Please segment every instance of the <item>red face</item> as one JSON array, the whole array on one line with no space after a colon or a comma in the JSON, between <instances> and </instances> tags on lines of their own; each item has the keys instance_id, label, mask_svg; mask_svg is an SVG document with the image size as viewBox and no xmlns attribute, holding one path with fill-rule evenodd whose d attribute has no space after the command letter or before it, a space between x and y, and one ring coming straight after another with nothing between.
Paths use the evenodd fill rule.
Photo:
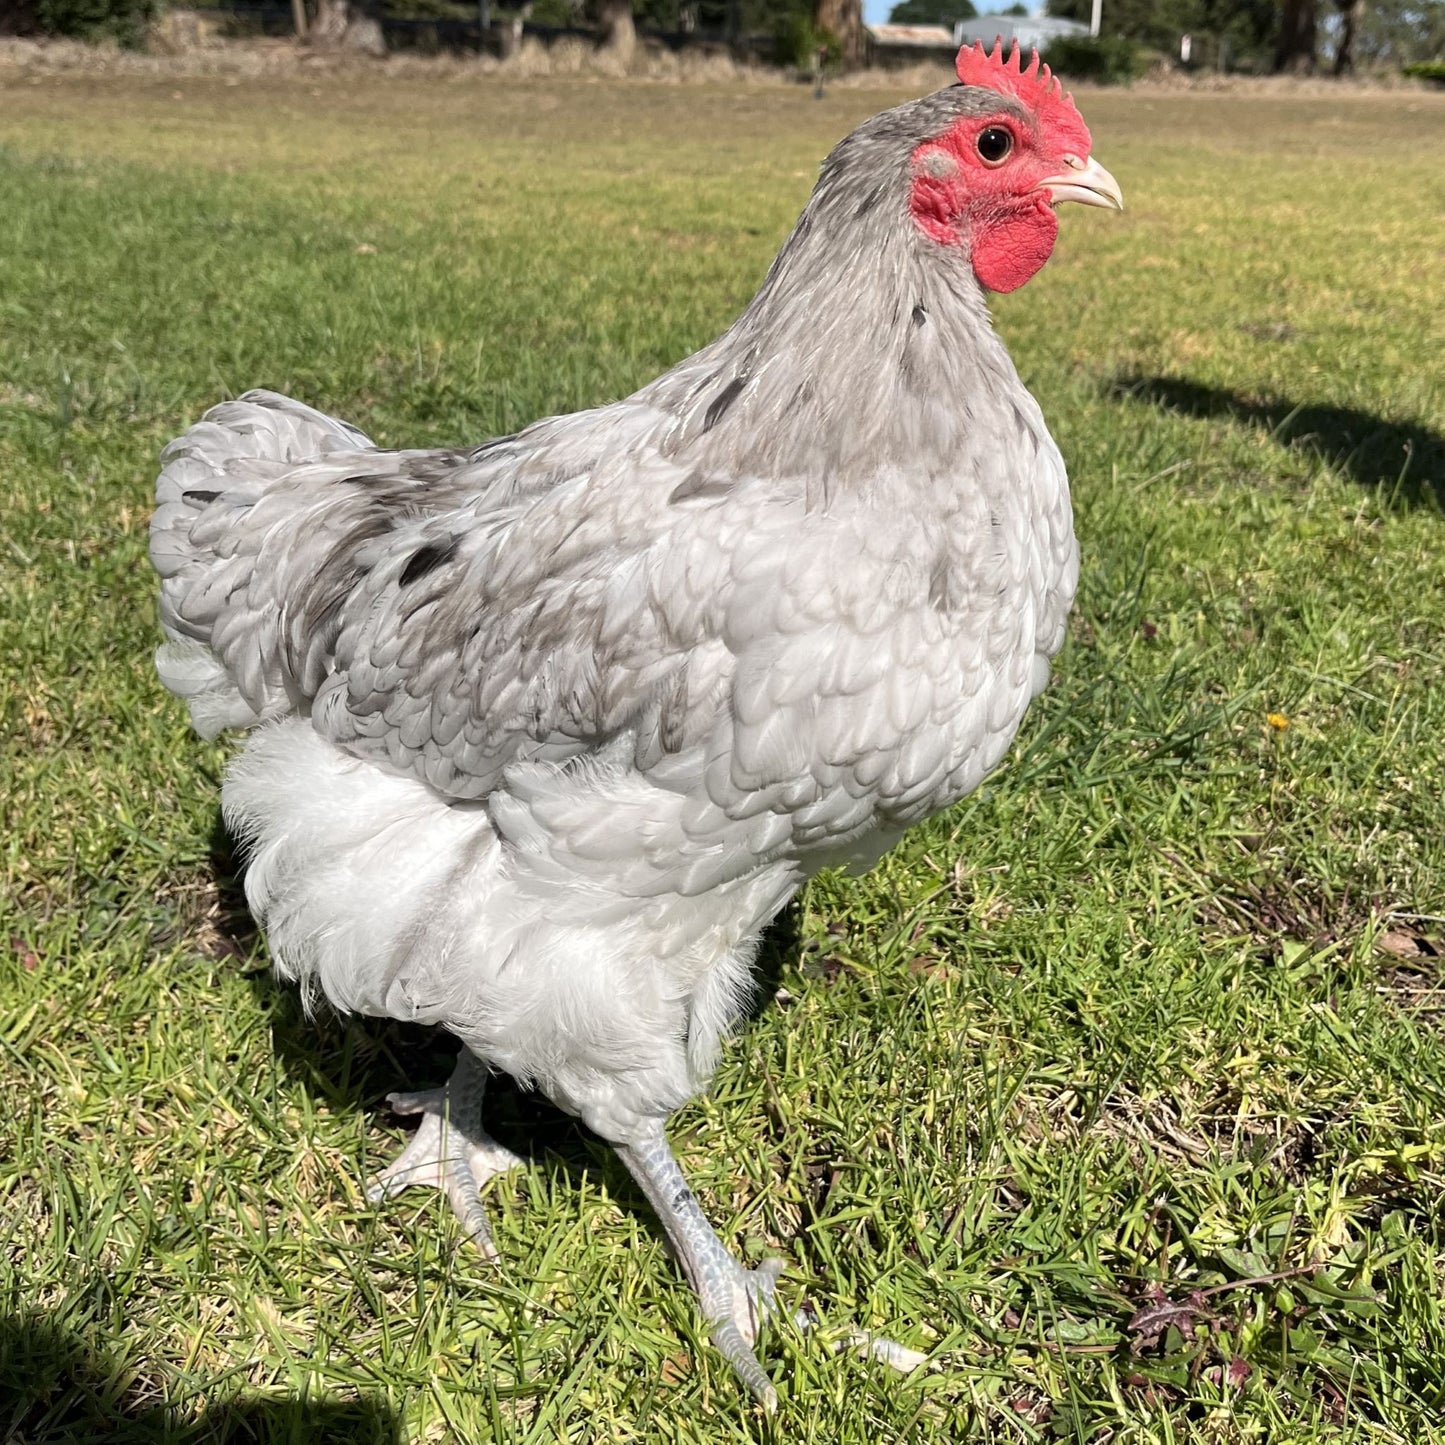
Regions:
<instances>
[{"instance_id":1,"label":"red face","mask_svg":"<svg viewBox=\"0 0 1445 1445\"><path fill-rule=\"evenodd\" d=\"M1030 279L1051 256L1058 228L1050 182L1085 169L1091 140L1082 122L1047 135L1020 119L1010 108L991 115L961 118L941 134L914 151L910 208L916 224L935 242L967 247L975 274L984 286L995 292L1012 292Z\"/></svg>"},{"instance_id":2,"label":"red face","mask_svg":"<svg viewBox=\"0 0 1445 1445\"><path fill-rule=\"evenodd\" d=\"M1057 233L1056 202L1070 200L1123 209L1118 184L1090 155L1092 137L1072 102L1034 54L1030 68L1022 69L1017 48L1005 59L1000 44L990 56L979 46L961 49L957 62L961 82L984 91L1002 92L1016 102L980 116L962 116L945 131L918 146L913 153L910 211L918 228L935 243L967 249L976 278L991 291L1012 292L1034 276L1051 254Z\"/></svg>"}]
</instances>

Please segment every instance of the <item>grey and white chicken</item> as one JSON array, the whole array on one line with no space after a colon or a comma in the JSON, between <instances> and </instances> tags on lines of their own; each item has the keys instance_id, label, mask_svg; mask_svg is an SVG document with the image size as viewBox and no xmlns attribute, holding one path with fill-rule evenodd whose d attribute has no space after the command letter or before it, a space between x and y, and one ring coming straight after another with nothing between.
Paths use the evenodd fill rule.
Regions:
<instances>
[{"instance_id":1,"label":"grey and white chicken","mask_svg":"<svg viewBox=\"0 0 1445 1445\"><path fill-rule=\"evenodd\" d=\"M480 1126L485 1071L498 1068L545 1095L611 1142L657 1212L721 1349L763 1402L776 1398L752 1345L774 1301L777 1266L744 1269L713 1233L668 1148L664 1120L705 1086L745 1001L758 936L809 875L826 866L867 867L912 824L964 797L1003 757L1062 640L1078 569L1063 460L986 315L985 290L1013 290L1043 266L1056 236L1055 202L1122 203L1076 109L1045 69L979 47L959 53L959 84L875 116L839 143L756 297L728 332L631 397L463 450L382 452L351 426L265 390L216 407L164 452L151 538L165 634L156 665L203 735L252 728L223 785L225 817L250 851L246 893L282 975L342 1010L444 1026L465 1045L447 1089L393 1100L424 1118L411 1144L372 1189L376 1199L418 1180L442 1186L479 1249L494 1254L478 1187L515 1161Z\"/></svg>"}]
</instances>

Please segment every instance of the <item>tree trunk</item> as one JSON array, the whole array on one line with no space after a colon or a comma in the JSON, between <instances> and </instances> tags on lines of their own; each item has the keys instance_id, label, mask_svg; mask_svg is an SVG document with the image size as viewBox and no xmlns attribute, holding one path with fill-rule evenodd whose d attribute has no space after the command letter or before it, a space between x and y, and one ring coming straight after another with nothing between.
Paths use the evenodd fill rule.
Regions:
<instances>
[{"instance_id":1,"label":"tree trunk","mask_svg":"<svg viewBox=\"0 0 1445 1445\"><path fill-rule=\"evenodd\" d=\"M29 35L38 31L38 21L34 0L9 0L8 4L0 6L0 35Z\"/></svg>"},{"instance_id":2,"label":"tree trunk","mask_svg":"<svg viewBox=\"0 0 1445 1445\"><path fill-rule=\"evenodd\" d=\"M1341 14L1341 29L1335 56L1333 71L1336 78L1353 72L1355 45L1365 16L1365 0L1337 0Z\"/></svg>"},{"instance_id":3,"label":"tree trunk","mask_svg":"<svg viewBox=\"0 0 1445 1445\"><path fill-rule=\"evenodd\" d=\"M350 0L316 0L316 12L308 38L310 44L322 48L343 48L380 58L386 55L384 34L378 20ZM292 0L299 5L303 0Z\"/></svg>"},{"instance_id":4,"label":"tree trunk","mask_svg":"<svg viewBox=\"0 0 1445 1445\"><path fill-rule=\"evenodd\" d=\"M1315 0L1283 0L1280 33L1274 63L1274 71L1309 75L1315 70L1316 25Z\"/></svg>"},{"instance_id":5,"label":"tree trunk","mask_svg":"<svg viewBox=\"0 0 1445 1445\"><path fill-rule=\"evenodd\" d=\"M315 16L310 26L309 37L310 43L319 47L337 47L341 45L351 20L351 9L349 0L316 0Z\"/></svg>"},{"instance_id":6,"label":"tree trunk","mask_svg":"<svg viewBox=\"0 0 1445 1445\"><path fill-rule=\"evenodd\" d=\"M815 23L818 29L831 35L839 44L841 60L845 68L858 68L864 61L864 39L861 0L816 0Z\"/></svg>"},{"instance_id":7,"label":"tree trunk","mask_svg":"<svg viewBox=\"0 0 1445 1445\"><path fill-rule=\"evenodd\" d=\"M629 71L636 49L636 33L631 0L601 0L597 10L600 35L599 42L599 60L603 61L609 73L625 75Z\"/></svg>"}]
</instances>

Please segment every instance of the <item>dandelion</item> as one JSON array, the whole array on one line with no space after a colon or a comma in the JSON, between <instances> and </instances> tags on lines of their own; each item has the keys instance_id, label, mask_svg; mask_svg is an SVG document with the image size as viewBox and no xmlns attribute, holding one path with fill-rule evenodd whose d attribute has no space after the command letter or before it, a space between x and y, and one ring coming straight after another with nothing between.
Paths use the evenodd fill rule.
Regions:
<instances>
[{"instance_id":1,"label":"dandelion","mask_svg":"<svg viewBox=\"0 0 1445 1445\"><path fill-rule=\"evenodd\" d=\"M1271 712L1266 715L1266 720L1270 728L1280 732L1288 728L1290 724L1290 717L1280 712Z\"/></svg>"}]
</instances>

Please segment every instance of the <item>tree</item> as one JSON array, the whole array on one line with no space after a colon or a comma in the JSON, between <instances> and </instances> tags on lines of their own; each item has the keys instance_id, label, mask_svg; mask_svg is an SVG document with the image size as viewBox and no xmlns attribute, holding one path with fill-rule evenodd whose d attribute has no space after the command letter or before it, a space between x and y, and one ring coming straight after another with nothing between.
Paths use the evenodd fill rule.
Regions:
<instances>
[{"instance_id":1,"label":"tree","mask_svg":"<svg viewBox=\"0 0 1445 1445\"><path fill-rule=\"evenodd\" d=\"M35 12L36 8L34 0L11 0L8 4L0 8L0 36L19 35L29 35L37 32L39 28Z\"/></svg>"},{"instance_id":2,"label":"tree","mask_svg":"<svg viewBox=\"0 0 1445 1445\"><path fill-rule=\"evenodd\" d=\"M1336 45L1333 73L1336 77L1353 72L1355 63L1355 49L1366 8L1364 0L1336 0L1340 13L1340 29Z\"/></svg>"},{"instance_id":3,"label":"tree","mask_svg":"<svg viewBox=\"0 0 1445 1445\"><path fill-rule=\"evenodd\" d=\"M817 0L814 18L816 28L830 36L837 42L843 66L851 68L861 65L863 58L863 29L861 0Z\"/></svg>"},{"instance_id":4,"label":"tree","mask_svg":"<svg viewBox=\"0 0 1445 1445\"><path fill-rule=\"evenodd\" d=\"M957 21L975 18L978 12L971 0L902 0L889 11L889 22L895 24L926 25L942 25L950 27Z\"/></svg>"},{"instance_id":5,"label":"tree","mask_svg":"<svg viewBox=\"0 0 1445 1445\"><path fill-rule=\"evenodd\" d=\"M1269 68L1272 62L1278 29L1277 0L1106 0L1103 11L1103 34L1107 37L1120 37L1170 56L1178 53L1179 38L1186 33L1195 39L1195 55L1201 63L1210 64L1213 58L1226 51L1234 68L1261 71ZM1091 17L1091 0L1048 0L1048 14L1088 24Z\"/></svg>"},{"instance_id":6,"label":"tree","mask_svg":"<svg viewBox=\"0 0 1445 1445\"><path fill-rule=\"evenodd\" d=\"M1393 65L1399 65L1445 57L1445 0L1370 0L1361 19L1355 39L1359 57L1364 60Z\"/></svg>"},{"instance_id":7,"label":"tree","mask_svg":"<svg viewBox=\"0 0 1445 1445\"><path fill-rule=\"evenodd\" d=\"M598 19L602 45L612 52L623 69L630 64L636 49L636 34L631 0L602 0L598 7Z\"/></svg>"},{"instance_id":8,"label":"tree","mask_svg":"<svg viewBox=\"0 0 1445 1445\"><path fill-rule=\"evenodd\" d=\"M1276 72L1303 74L1313 73L1316 59L1317 31L1315 0L1283 0L1279 34L1275 52L1273 68Z\"/></svg>"},{"instance_id":9,"label":"tree","mask_svg":"<svg viewBox=\"0 0 1445 1445\"><path fill-rule=\"evenodd\" d=\"M124 45L142 45L147 26L155 17L158 7L157 0L0 0L0 34L21 34L64 35L87 39L112 38Z\"/></svg>"},{"instance_id":10,"label":"tree","mask_svg":"<svg viewBox=\"0 0 1445 1445\"><path fill-rule=\"evenodd\" d=\"M725 37L777 35L800 21L814 24L816 0L632 0L632 10L637 25L642 28L667 32L688 31L697 35ZM601 0L548 0L547 13L568 12L571 18L566 21L548 22L578 24L584 13L594 13ZM494 0L500 7L515 5L519 0ZM534 13L540 21L545 7L539 3Z\"/></svg>"},{"instance_id":11,"label":"tree","mask_svg":"<svg viewBox=\"0 0 1445 1445\"><path fill-rule=\"evenodd\" d=\"M291 0L298 35L313 46L324 49L344 48L379 57L386 55L384 33L376 16L367 13L360 0L315 0L315 10L308 24L303 24L305 17L305 0Z\"/></svg>"}]
</instances>

